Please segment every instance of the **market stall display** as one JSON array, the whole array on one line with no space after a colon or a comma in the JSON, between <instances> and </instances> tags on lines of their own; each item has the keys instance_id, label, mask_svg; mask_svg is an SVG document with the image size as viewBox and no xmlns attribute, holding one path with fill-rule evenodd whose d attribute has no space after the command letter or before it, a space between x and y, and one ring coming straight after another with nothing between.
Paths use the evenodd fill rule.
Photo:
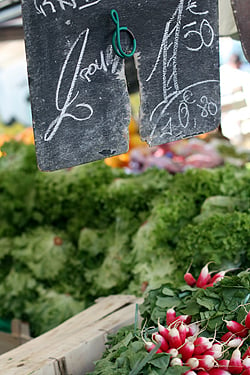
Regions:
<instances>
[{"instance_id":1,"label":"market stall display","mask_svg":"<svg viewBox=\"0 0 250 375\"><path fill-rule=\"evenodd\" d=\"M152 168L141 174L127 174L125 170L110 167L101 162L52 173L41 173L36 169L34 146L16 142L6 142L0 150L6 155L0 158L0 189L1 193L0 242L1 249L0 266L0 295L1 299L0 316L10 318L14 317L29 320L32 335L36 336L54 327L91 304L98 297L118 293L141 295L146 288L158 287L163 281L172 280L178 285L182 282L183 270L187 268L192 260L195 269L201 268L204 262L215 261L214 268L249 267L249 229L250 225L249 206L250 171L247 166L237 167L228 164L214 169L189 169L185 172L173 175L164 170Z\"/></svg>"}]
</instances>

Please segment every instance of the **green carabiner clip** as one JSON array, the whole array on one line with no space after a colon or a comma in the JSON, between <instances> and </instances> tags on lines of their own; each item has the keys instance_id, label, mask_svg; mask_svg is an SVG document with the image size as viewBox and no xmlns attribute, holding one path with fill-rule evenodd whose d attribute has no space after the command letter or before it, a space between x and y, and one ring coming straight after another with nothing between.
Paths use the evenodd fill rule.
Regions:
<instances>
[{"instance_id":1,"label":"green carabiner clip","mask_svg":"<svg viewBox=\"0 0 250 375\"><path fill-rule=\"evenodd\" d=\"M115 52L119 57L124 58L128 58L133 56L136 50L136 40L132 32L126 27L120 27L120 24L118 12L114 9L112 9L111 12L111 16L113 20L116 25L116 29L113 34L112 41L112 45ZM126 31L130 36L132 41L133 41L133 48L131 52L129 53L125 53L122 48L120 34L122 31Z\"/></svg>"}]
</instances>

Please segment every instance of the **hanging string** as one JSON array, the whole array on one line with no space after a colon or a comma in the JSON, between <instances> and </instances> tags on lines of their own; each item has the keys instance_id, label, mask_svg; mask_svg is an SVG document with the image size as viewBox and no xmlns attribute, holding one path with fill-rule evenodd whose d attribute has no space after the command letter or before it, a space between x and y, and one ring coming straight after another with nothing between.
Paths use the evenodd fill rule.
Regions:
<instances>
[{"instance_id":1,"label":"hanging string","mask_svg":"<svg viewBox=\"0 0 250 375\"><path fill-rule=\"evenodd\" d=\"M119 57L124 58L128 58L133 56L136 50L137 43L135 37L131 31L126 27L125 26L121 27L118 13L115 9L111 9L111 16L113 20L116 25L116 29L113 34L112 41L112 45L115 52ZM121 32L123 32L123 31L127 32L129 35L133 45L132 51L128 53L124 52L121 45Z\"/></svg>"}]
</instances>

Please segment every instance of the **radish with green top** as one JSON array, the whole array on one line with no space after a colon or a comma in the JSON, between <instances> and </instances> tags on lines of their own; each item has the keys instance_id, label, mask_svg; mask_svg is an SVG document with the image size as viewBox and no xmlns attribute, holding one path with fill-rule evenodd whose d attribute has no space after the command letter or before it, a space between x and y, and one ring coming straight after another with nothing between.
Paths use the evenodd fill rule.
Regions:
<instances>
[{"instance_id":1,"label":"radish with green top","mask_svg":"<svg viewBox=\"0 0 250 375\"><path fill-rule=\"evenodd\" d=\"M243 342L242 338L241 337L237 337L233 339L228 342L227 341L227 346L231 348L236 348L241 346Z\"/></svg>"},{"instance_id":2,"label":"radish with green top","mask_svg":"<svg viewBox=\"0 0 250 375\"><path fill-rule=\"evenodd\" d=\"M243 356L242 359L244 359L249 356L250 356L250 346L249 346Z\"/></svg>"},{"instance_id":3,"label":"radish with green top","mask_svg":"<svg viewBox=\"0 0 250 375\"><path fill-rule=\"evenodd\" d=\"M198 368L199 366L199 360L197 358L193 357L191 358L190 358L186 361L186 365L189 366L192 370Z\"/></svg>"},{"instance_id":4,"label":"radish with green top","mask_svg":"<svg viewBox=\"0 0 250 375\"><path fill-rule=\"evenodd\" d=\"M199 361L199 368L202 369L206 371L210 370L214 367L215 363L215 361L214 357L210 355L205 355L206 354L202 355L197 355L196 357Z\"/></svg>"},{"instance_id":5,"label":"radish with green top","mask_svg":"<svg viewBox=\"0 0 250 375\"><path fill-rule=\"evenodd\" d=\"M170 354L170 355L172 358L176 358L179 354L178 350L174 348L171 348L167 350L167 353Z\"/></svg>"},{"instance_id":6,"label":"radish with green top","mask_svg":"<svg viewBox=\"0 0 250 375\"><path fill-rule=\"evenodd\" d=\"M189 341L185 341L187 342L181 347L180 346L179 352L182 356L183 361L185 362L190 358L191 358L194 352L194 348L195 348L193 343Z\"/></svg>"},{"instance_id":7,"label":"radish with green top","mask_svg":"<svg viewBox=\"0 0 250 375\"><path fill-rule=\"evenodd\" d=\"M154 343L150 342L145 342L145 349L149 352L151 352L156 346ZM162 351L163 350L159 349L155 352L158 353L162 353Z\"/></svg>"},{"instance_id":8,"label":"radish with green top","mask_svg":"<svg viewBox=\"0 0 250 375\"><path fill-rule=\"evenodd\" d=\"M195 347L194 351L194 355L199 354L197 355L202 354L206 351L212 348L212 344L208 338L204 337L198 337L194 342Z\"/></svg>"},{"instance_id":9,"label":"radish with green top","mask_svg":"<svg viewBox=\"0 0 250 375\"><path fill-rule=\"evenodd\" d=\"M167 342L164 337L158 334L157 333L154 337L154 341L155 339L156 343L161 344L160 348L163 352L167 352L167 351L169 348L169 346Z\"/></svg>"},{"instance_id":10,"label":"radish with green top","mask_svg":"<svg viewBox=\"0 0 250 375\"><path fill-rule=\"evenodd\" d=\"M178 349L182 344L182 343L178 329L174 327L169 330L168 336L168 340L170 347Z\"/></svg>"},{"instance_id":11,"label":"radish with green top","mask_svg":"<svg viewBox=\"0 0 250 375\"><path fill-rule=\"evenodd\" d=\"M250 310L246 316L245 320L245 324L246 328L250 330Z\"/></svg>"},{"instance_id":12,"label":"radish with green top","mask_svg":"<svg viewBox=\"0 0 250 375\"><path fill-rule=\"evenodd\" d=\"M241 353L239 349L235 349L232 354L229 364L229 370L231 373L232 374L239 374L243 371L243 367L241 357Z\"/></svg>"},{"instance_id":13,"label":"radish with green top","mask_svg":"<svg viewBox=\"0 0 250 375\"><path fill-rule=\"evenodd\" d=\"M210 274L208 270L208 264L210 263L207 263L202 269L199 276L197 280L196 286L199 288L204 288L202 287L209 283L211 276L210 278Z\"/></svg>"},{"instance_id":14,"label":"radish with green top","mask_svg":"<svg viewBox=\"0 0 250 375\"><path fill-rule=\"evenodd\" d=\"M224 321L226 322L226 326L229 331L235 334L237 334L237 336L244 337L246 337L248 334L248 329L246 327L239 323L235 321Z\"/></svg>"},{"instance_id":15,"label":"radish with green top","mask_svg":"<svg viewBox=\"0 0 250 375\"><path fill-rule=\"evenodd\" d=\"M214 343L216 344L213 344L211 348L204 352L204 354L212 355L215 359L217 359L221 358L223 354L222 351L222 345L218 343Z\"/></svg>"},{"instance_id":16,"label":"radish with green top","mask_svg":"<svg viewBox=\"0 0 250 375\"><path fill-rule=\"evenodd\" d=\"M214 368L210 370L209 373L211 375L231 375L231 373L229 371L218 368Z\"/></svg>"},{"instance_id":17,"label":"radish with green top","mask_svg":"<svg viewBox=\"0 0 250 375\"><path fill-rule=\"evenodd\" d=\"M183 364L182 360L180 358L176 357L177 358L173 358L170 362L170 366L172 367L173 366L182 366Z\"/></svg>"},{"instance_id":18,"label":"radish with green top","mask_svg":"<svg viewBox=\"0 0 250 375\"><path fill-rule=\"evenodd\" d=\"M171 308L167 310L166 315L166 323L168 327L176 318L176 313L174 309L172 308Z\"/></svg>"},{"instance_id":19,"label":"radish with green top","mask_svg":"<svg viewBox=\"0 0 250 375\"><path fill-rule=\"evenodd\" d=\"M243 368L246 369L250 369L250 356L247 356L244 360L243 358L242 365L243 363Z\"/></svg>"},{"instance_id":20,"label":"radish with green top","mask_svg":"<svg viewBox=\"0 0 250 375\"><path fill-rule=\"evenodd\" d=\"M228 332L222 336L220 340L223 342L227 343L229 341L233 338L237 337L236 336L235 334L231 332Z\"/></svg>"},{"instance_id":21,"label":"radish with green top","mask_svg":"<svg viewBox=\"0 0 250 375\"><path fill-rule=\"evenodd\" d=\"M165 339L166 341L168 338L168 336L169 330L159 323L159 320L158 323L158 330L161 336L163 336Z\"/></svg>"},{"instance_id":22,"label":"radish with green top","mask_svg":"<svg viewBox=\"0 0 250 375\"><path fill-rule=\"evenodd\" d=\"M187 284L187 285L191 286L195 286L196 284L196 280L191 273L187 272L184 276L184 279Z\"/></svg>"},{"instance_id":23,"label":"radish with green top","mask_svg":"<svg viewBox=\"0 0 250 375\"><path fill-rule=\"evenodd\" d=\"M217 363L218 367L224 370L228 371L229 365L229 361L230 363L229 359L221 359L223 360L218 360Z\"/></svg>"},{"instance_id":24,"label":"radish with green top","mask_svg":"<svg viewBox=\"0 0 250 375\"><path fill-rule=\"evenodd\" d=\"M183 322L179 327L178 329L180 337L182 344L184 344L186 339L187 333L187 327Z\"/></svg>"}]
</instances>

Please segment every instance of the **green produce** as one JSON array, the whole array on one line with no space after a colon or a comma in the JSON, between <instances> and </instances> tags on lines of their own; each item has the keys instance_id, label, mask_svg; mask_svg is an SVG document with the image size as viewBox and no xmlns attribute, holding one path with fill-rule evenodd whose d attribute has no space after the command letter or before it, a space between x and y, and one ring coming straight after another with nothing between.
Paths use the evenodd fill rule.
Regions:
<instances>
[{"instance_id":1,"label":"green produce","mask_svg":"<svg viewBox=\"0 0 250 375\"><path fill-rule=\"evenodd\" d=\"M65 236L65 234L58 231L54 232L52 228L46 227L37 227L36 229L26 232L22 236L13 238L13 248L12 252L13 260L13 267L20 269L28 270L35 279L48 284L52 284L61 279L61 275L65 270L67 264L70 260L71 254L74 254L74 247Z\"/></svg>"},{"instance_id":2,"label":"green produce","mask_svg":"<svg viewBox=\"0 0 250 375\"><path fill-rule=\"evenodd\" d=\"M226 268L236 267L240 267L244 265L249 266L250 258L250 215L246 213L237 212L222 214L214 214L197 222L189 224L180 231L180 239L176 247L175 256L181 258L178 262L178 269L180 272L187 267L188 262L192 261L193 266L197 269L201 268L202 264L210 261L214 261L216 265Z\"/></svg>"},{"instance_id":3,"label":"green produce","mask_svg":"<svg viewBox=\"0 0 250 375\"><path fill-rule=\"evenodd\" d=\"M55 298L49 300L52 308L57 296L66 294L84 306L92 304L97 297L118 293L127 293L142 295L146 288L157 288L164 282L170 281L177 287L182 284L183 273L192 262L194 270L201 268L205 262L213 260L212 269L224 267L250 267L249 247L250 193L250 170L227 165L213 170L191 169L182 174L172 175L163 170L151 169L140 175L130 175L119 169L112 169L102 161L57 172L41 173L35 165L34 146L27 146L20 143L12 142L1 147L7 156L0 158L0 294L1 300L0 317L7 318L17 317L31 321L32 310L27 308L26 301L39 311L41 289L55 294ZM45 316L36 332L44 331L52 324Z\"/></svg>"},{"instance_id":4,"label":"green produce","mask_svg":"<svg viewBox=\"0 0 250 375\"><path fill-rule=\"evenodd\" d=\"M26 308L28 303L30 302L32 303L36 301L39 295L39 283L33 278L29 272L24 272L12 269L5 278L0 285L0 297L1 301L0 308L0 314L1 318L10 319L15 318L19 319L28 320L29 316L28 316Z\"/></svg>"},{"instance_id":5,"label":"green produce","mask_svg":"<svg viewBox=\"0 0 250 375\"><path fill-rule=\"evenodd\" d=\"M32 331L32 336L37 336L57 326L62 323L66 320L80 312L85 308L84 302L77 301L69 295L63 294L58 293L52 290L39 289L39 295L38 299L34 302L28 302L26 308L27 315L29 316L29 320Z\"/></svg>"}]
</instances>

